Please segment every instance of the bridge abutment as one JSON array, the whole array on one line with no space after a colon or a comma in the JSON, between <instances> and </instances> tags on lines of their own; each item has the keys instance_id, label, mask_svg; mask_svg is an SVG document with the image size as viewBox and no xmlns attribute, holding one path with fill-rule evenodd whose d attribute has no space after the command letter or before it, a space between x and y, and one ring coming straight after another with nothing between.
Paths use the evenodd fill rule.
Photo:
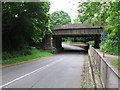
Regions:
<instances>
[{"instance_id":1,"label":"bridge abutment","mask_svg":"<svg viewBox=\"0 0 120 90\"><path fill-rule=\"evenodd\" d=\"M94 47L96 48L99 48L99 45L101 41L100 40L100 35L97 35L94 37L95 43Z\"/></svg>"},{"instance_id":2,"label":"bridge abutment","mask_svg":"<svg viewBox=\"0 0 120 90\"><path fill-rule=\"evenodd\" d=\"M56 49L56 52L62 51L63 50L62 43L62 37L58 36L53 36L53 47L57 48Z\"/></svg>"},{"instance_id":3,"label":"bridge abutment","mask_svg":"<svg viewBox=\"0 0 120 90\"><path fill-rule=\"evenodd\" d=\"M43 40L42 44L43 44L45 50L51 51L52 47L52 36L50 35L46 35Z\"/></svg>"}]
</instances>

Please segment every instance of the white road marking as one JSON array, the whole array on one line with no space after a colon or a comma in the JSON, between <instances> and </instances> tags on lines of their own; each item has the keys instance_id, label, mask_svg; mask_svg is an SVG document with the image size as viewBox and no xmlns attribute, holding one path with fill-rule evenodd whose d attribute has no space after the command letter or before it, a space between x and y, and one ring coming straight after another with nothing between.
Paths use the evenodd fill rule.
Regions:
<instances>
[{"instance_id":1,"label":"white road marking","mask_svg":"<svg viewBox=\"0 0 120 90\"><path fill-rule=\"evenodd\" d=\"M57 63L63 60L63 58L61 58L61 59L53 62L44 66L33 71L20 77L13 80L7 83L0 86L0 88L2 88L8 85L17 81L21 79L34 73L38 71L41 71Z\"/></svg>"}]
</instances>

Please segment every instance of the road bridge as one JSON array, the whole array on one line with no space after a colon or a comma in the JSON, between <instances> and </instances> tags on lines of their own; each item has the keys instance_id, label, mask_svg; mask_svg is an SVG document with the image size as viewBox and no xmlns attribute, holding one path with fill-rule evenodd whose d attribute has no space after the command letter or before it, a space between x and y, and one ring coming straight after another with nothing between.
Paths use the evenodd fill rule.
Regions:
<instances>
[{"instance_id":1,"label":"road bridge","mask_svg":"<svg viewBox=\"0 0 120 90\"><path fill-rule=\"evenodd\" d=\"M94 35L100 35L101 34L103 30L102 27L98 26L93 26L89 24L68 24L66 25L57 25L51 26L51 29L53 33L53 35L58 36L68 36L66 37L73 36L94 36L92 35L96 36Z\"/></svg>"},{"instance_id":2,"label":"road bridge","mask_svg":"<svg viewBox=\"0 0 120 90\"><path fill-rule=\"evenodd\" d=\"M103 28L100 26L95 26L88 24L68 24L66 25L55 25L51 26L51 30L53 34L52 36L52 40L51 45L57 48L58 49L62 49L62 43L61 45L62 41L62 38L65 37L94 37L95 45L96 48L99 48L100 38L102 31L103 33ZM47 41L50 41L51 39L47 37Z\"/></svg>"}]
</instances>

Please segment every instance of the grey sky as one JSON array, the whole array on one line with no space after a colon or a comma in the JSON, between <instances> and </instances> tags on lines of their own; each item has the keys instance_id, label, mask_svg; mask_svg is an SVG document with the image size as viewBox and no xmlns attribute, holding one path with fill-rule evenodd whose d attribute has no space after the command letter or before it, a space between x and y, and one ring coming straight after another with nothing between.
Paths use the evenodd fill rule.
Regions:
<instances>
[{"instance_id":1,"label":"grey sky","mask_svg":"<svg viewBox=\"0 0 120 90\"><path fill-rule=\"evenodd\" d=\"M70 16L73 22L73 19L77 17L77 13L78 7L77 9L78 3L80 0L50 0L51 4L50 6L51 6L49 13L51 13L55 11L63 11L67 12Z\"/></svg>"}]
</instances>

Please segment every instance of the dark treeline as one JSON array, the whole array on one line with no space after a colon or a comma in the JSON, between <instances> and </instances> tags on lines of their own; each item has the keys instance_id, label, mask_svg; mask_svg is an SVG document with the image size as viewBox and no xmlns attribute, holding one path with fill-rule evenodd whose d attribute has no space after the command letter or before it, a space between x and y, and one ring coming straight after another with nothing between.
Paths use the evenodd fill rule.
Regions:
<instances>
[{"instance_id":1,"label":"dark treeline","mask_svg":"<svg viewBox=\"0 0 120 90\"><path fill-rule=\"evenodd\" d=\"M2 17L2 22L3 28L2 26L3 41L2 39L3 47L3 51L6 50L16 50L23 49L29 46L29 45L33 45L41 42L43 38L46 34L50 33L49 22L49 15L46 13L48 12L50 7L49 8L49 3L45 2L35 3L26 3L28 2L23 3L19 3L15 2L17 3L2 3L3 8L1 9L3 10Z\"/></svg>"},{"instance_id":2,"label":"dark treeline","mask_svg":"<svg viewBox=\"0 0 120 90\"><path fill-rule=\"evenodd\" d=\"M50 19L49 14L47 14L50 8L50 3L48 2L4 2L6 3L2 3L2 44L3 54L4 56L4 52L8 52L12 53L14 51L21 52L23 50L24 52L27 48L28 49L33 46L38 48L42 47L42 45L41 43L43 39L45 36L46 35L51 33L50 28Z\"/></svg>"}]
</instances>

